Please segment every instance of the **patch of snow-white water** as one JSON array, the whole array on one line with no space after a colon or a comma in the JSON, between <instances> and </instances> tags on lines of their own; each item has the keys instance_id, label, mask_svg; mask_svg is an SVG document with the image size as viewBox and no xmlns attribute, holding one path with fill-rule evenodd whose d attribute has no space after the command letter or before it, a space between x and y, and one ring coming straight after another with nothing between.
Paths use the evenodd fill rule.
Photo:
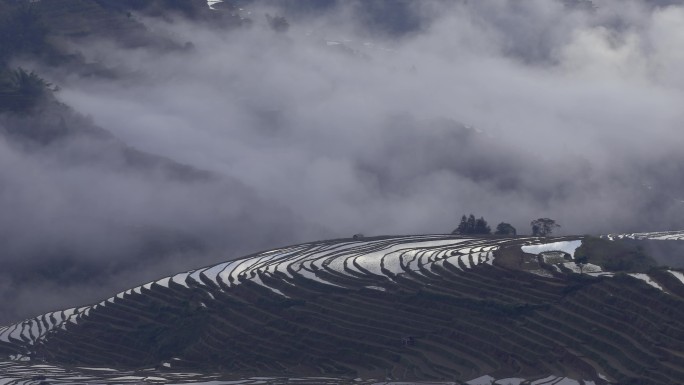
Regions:
<instances>
[{"instance_id":1,"label":"patch of snow-white water","mask_svg":"<svg viewBox=\"0 0 684 385\"><path fill-rule=\"evenodd\" d=\"M301 269L303 264L312 259L311 255L318 255L317 253L324 249L327 246L316 245L318 246L309 247L305 248L304 251L296 255L296 251L292 252L291 256L276 264L275 263L274 271L280 274L282 274L289 278L293 278L292 272Z\"/></svg>"},{"instance_id":2,"label":"patch of snow-white water","mask_svg":"<svg viewBox=\"0 0 684 385\"><path fill-rule=\"evenodd\" d=\"M542 255L543 260L545 263L550 265L559 264L565 263L568 260L564 257L567 255L563 252L559 251L555 252L543 252Z\"/></svg>"},{"instance_id":3,"label":"patch of snow-white water","mask_svg":"<svg viewBox=\"0 0 684 385\"><path fill-rule=\"evenodd\" d=\"M579 381L571 379L567 378L562 378L561 380L554 383L552 384L557 385L581 385Z\"/></svg>"},{"instance_id":4,"label":"patch of snow-white water","mask_svg":"<svg viewBox=\"0 0 684 385\"><path fill-rule=\"evenodd\" d=\"M430 240L414 242L401 243L373 252L358 256L354 260L359 266L373 274L377 275L386 276L381 270L381 265L386 257L394 253L404 251L408 251L413 249L417 251L427 251L433 248L445 247L455 245L466 241L469 239L443 239L441 240ZM405 272L401 269L397 270L396 262L390 262L391 269L385 266L385 268L395 274ZM401 259L395 253L391 258Z\"/></svg>"},{"instance_id":5,"label":"patch of snow-white water","mask_svg":"<svg viewBox=\"0 0 684 385\"><path fill-rule=\"evenodd\" d=\"M531 254L539 254L543 252L554 251L561 251L569 254L574 257L575 250L580 247L582 242L581 240L575 240L573 241L565 241L533 245L522 246L521 248L523 252Z\"/></svg>"},{"instance_id":6,"label":"patch of snow-white water","mask_svg":"<svg viewBox=\"0 0 684 385\"><path fill-rule=\"evenodd\" d=\"M489 251L487 252L486 253L484 262L487 264L492 265L493 265L494 257L494 253L490 251Z\"/></svg>"},{"instance_id":7,"label":"patch of snow-white water","mask_svg":"<svg viewBox=\"0 0 684 385\"><path fill-rule=\"evenodd\" d=\"M203 276L213 282L217 283L221 282L228 286L234 286L230 279L231 278L231 274L235 268L237 266L243 263L241 259L232 261L213 266L207 269L201 273L200 277Z\"/></svg>"},{"instance_id":8,"label":"patch of snow-white water","mask_svg":"<svg viewBox=\"0 0 684 385\"><path fill-rule=\"evenodd\" d=\"M301 269L295 272L297 273L297 274L308 280L310 280L318 282L323 284L337 287L344 288L344 287L331 282L326 281L317 276L316 275L315 273L304 268Z\"/></svg>"},{"instance_id":9,"label":"patch of snow-white water","mask_svg":"<svg viewBox=\"0 0 684 385\"><path fill-rule=\"evenodd\" d=\"M443 262L444 262L453 267L459 270L463 270L463 269L460 264L459 261L462 256L462 255L457 254L452 256L451 256L444 259Z\"/></svg>"},{"instance_id":10,"label":"patch of snow-white water","mask_svg":"<svg viewBox=\"0 0 684 385\"><path fill-rule=\"evenodd\" d=\"M535 381L531 383L533 385L552 384L559 378L557 377L552 375L545 378L538 380Z\"/></svg>"},{"instance_id":11,"label":"patch of snow-white water","mask_svg":"<svg viewBox=\"0 0 684 385\"><path fill-rule=\"evenodd\" d=\"M470 269L472 267L470 257L470 255L462 255L459 257L459 261L462 267L466 269Z\"/></svg>"},{"instance_id":12,"label":"patch of snow-white water","mask_svg":"<svg viewBox=\"0 0 684 385\"><path fill-rule=\"evenodd\" d=\"M603 272L602 268L599 266L594 264L588 263L587 263L583 265L583 272L586 273L590 274L593 273L598 273Z\"/></svg>"},{"instance_id":13,"label":"patch of snow-white water","mask_svg":"<svg viewBox=\"0 0 684 385\"><path fill-rule=\"evenodd\" d=\"M520 378L509 378L505 379L498 380L493 384L498 385L518 385L522 384L522 383L527 380Z\"/></svg>"},{"instance_id":14,"label":"patch of snow-white water","mask_svg":"<svg viewBox=\"0 0 684 385\"><path fill-rule=\"evenodd\" d=\"M211 10L216 10L216 5L223 2L223 0L207 0L207 4Z\"/></svg>"},{"instance_id":15,"label":"patch of snow-white water","mask_svg":"<svg viewBox=\"0 0 684 385\"><path fill-rule=\"evenodd\" d=\"M201 278L203 276L212 282L219 284L218 283L219 275L223 281L223 276L221 276L221 272L223 271L233 264L239 263L239 261L232 261L220 264L208 268L201 271L199 275L200 279L199 282L202 283ZM226 278L224 282L225 284L229 284Z\"/></svg>"},{"instance_id":16,"label":"patch of snow-white water","mask_svg":"<svg viewBox=\"0 0 684 385\"><path fill-rule=\"evenodd\" d=\"M532 270L526 270L526 272L534 274L540 276L548 278L553 278L553 275L547 271L543 269L536 269Z\"/></svg>"},{"instance_id":17,"label":"patch of snow-white water","mask_svg":"<svg viewBox=\"0 0 684 385\"><path fill-rule=\"evenodd\" d=\"M189 275L189 273L185 272L187 273L180 273L176 275L174 275L171 279L171 281L187 288L189 288L189 287L186 281Z\"/></svg>"},{"instance_id":18,"label":"patch of snow-white water","mask_svg":"<svg viewBox=\"0 0 684 385\"><path fill-rule=\"evenodd\" d=\"M116 377L110 378L107 380L114 381L140 381L144 379L144 377L138 376L122 376L120 377Z\"/></svg>"},{"instance_id":19,"label":"patch of snow-white water","mask_svg":"<svg viewBox=\"0 0 684 385\"><path fill-rule=\"evenodd\" d=\"M41 333L39 325L37 322L32 322L29 331L29 339L34 340L40 337Z\"/></svg>"},{"instance_id":20,"label":"patch of snow-white water","mask_svg":"<svg viewBox=\"0 0 684 385\"><path fill-rule=\"evenodd\" d=\"M465 247L457 250L458 253L463 254L469 254L473 252L473 248L469 247Z\"/></svg>"},{"instance_id":21,"label":"patch of snow-white water","mask_svg":"<svg viewBox=\"0 0 684 385\"><path fill-rule=\"evenodd\" d=\"M318 269L327 270L332 270L337 273L346 274L344 271L344 263L349 254L344 251L351 248L358 247L358 242L342 243L334 245L324 250L321 250L312 255L312 265Z\"/></svg>"},{"instance_id":22,"label":"patch of snow-white water","mask_svg":"<svg viewBox=\"0 0 684 385\"><path fill-rule=\"evenodd\" d=\"M494 384L495 378L489 375L485 375L485 376L480 377L466 382L466 384L471 385L490 385Z\"/></svg>"},{"instance_id":23,"label":"patch of snow-white water","mask_svg":"<svg viewBox=\"0 0 684 385\"><path fill-rule=\"evenodd\" d=\"M386 290L385 288L377 286L366 286L365 288L374 290L381 291L385 292Z\"/></svg>"},{"instance_id":24,"label":"patch of snow-white water","mask_svg":"<svg viewBox=\"0 0 684 385\"><path fill-rule=\"evenodd\" d=\"M684 273L678 271L668 270L668 272L677 278L678 278L681 283L684 284Z\"/></svg>"},{"instance_id":25,"label":"patch of snow-white water","mask_svg":"<svg viewBox=\"0 0 684 385\"><path fill-rule=\"evenodd\" d=\"M200 277L200 274L206 270L206 268L202 269L199 269L189 272L189 277L187 278L191 279L200 284L204 284L203 283Z\"/></svg>"},{"instance_id":26,"label":"patch of snow-white water","mask_svg":"<svg viewBox=\"0 0 684 385\"><path fill-rule=\"evenodd\" d=\"M635 278L642 280L648 284L662 291L664 290L661 286L650 278L647 274L641 273L630 273L629 275Z\"/></svg>"},{"instance_id":27,"label":"patch of snow-white water","mask_svg":"<svg viewBox=\"0 0 684 385\"><path fill-rule=\"evenodd\" d=\"M485 263L493 266L494 256L492 252L479 252L471 254L468 253L475 249L467 248L457 249L457 254L442 259L450 265L460 270L469 269L479 264Z\"/></svg>"},{"instance_id":28,"label":"patch of snow-white water","mask_svg":"<svg viewBox=\"0 0 684 385\"><path fill-rule=\"evenodd\" d=\"M118 370L110 368L96 367L77 367L75 368L89 371L96 371L113 372L117 372Z\"/></svg>"},{"instance_id":29,"label":"patch of snow-white water","mask_svg":"<svg viewBox=\"0 0 684 385\"><path fill-rule=\"evenodd\" d=\"M582 267L578 266L575 262L567 262L562 265L568 269L573 271L575 273L582 274L593 274L604 272L600 266L588 263L582 265Z\"/></svg>"},{"instance_id":30,"label":"patch of snow-white water","mask_svg":"<svg viewBox=\"0 0 684 385\"><path fill-rule=\"evenodd\" d=\"M251 281L265 288L266 288L282 297L289 298L291 298L279 290L271 287L265 284L257 274L249 280Z\"/></svg>"},{"instance_id":31,"label":"patch of snow-white water","mask_svg":"<svg viewBox=\"0 0 684 385\"><path fill-rule=\"evenodd\" d=\"M411 266L413 265L417 265L417 261L416 261L419 257L419 255L420 251L416 249L413 249L408 252L404 253L401 254L401 264L404 268L405 273L406 272L410 272L412 270Z\"/></svg>"},{"instance_id":32,"label":"patch of snow-white water","mask_svg":"<svg viewBox=\"0 0 684 385\"><path fill-rule=\"evenodd\" d=\"M671 231L659 232L641 233L619 234L609 234L601 237L606 238L610 240L622 239L657 240L684 240L684 231Z\"/></svg>"},{"instance_id":33,"label":"patch of snow-white water","mask_svg":"<svg viewBox=\"0 0 684 385\"><path fill-rule=\"evenodd\" d=\"M382 267L387 270L391 273L396 275L404 273L401 264L402 259L402 255L406 251L397 251L399 252L394 252L386 254L383 258L381 262Z\"/></svg>"},{"instance_id":34,"label":"patch of snow-white water","mask_svg":"<svg viewBox=\"0 0 684 385\"><path fill-rule=\"evenodd\" d=\"M156 383L165 384L169 381L167 379L160 377L155 377L149 376L144 378L143 377L143 381L147 383L147 382Z\"/></svg>"},{"instance_id":35,"label":"patch of snow-white water","mask_svg":"<svg viewBox=\"0 0 684 385\"><path fill-rule=\"evenodd\" d=\"M19 323L18 325L15 325L10 333L9 332L9 337L17 340L21 340L21 335L22 329Z\"/></svg>"},{"instance_id":36,"label":"patch of snow-white water","mask_svg":"<svg viewBox=\"0 0 684 385\"><path fill-rule=\"evenodd\" d=\"M232 269L229 273L227 277L225 277L224 273L227 272L227 269L221 272L221 278L226 284L230 285L239 284L241 278L246 276L248 271L256 262L253 258L243 260Z\"/></svg>"}]
</instances>

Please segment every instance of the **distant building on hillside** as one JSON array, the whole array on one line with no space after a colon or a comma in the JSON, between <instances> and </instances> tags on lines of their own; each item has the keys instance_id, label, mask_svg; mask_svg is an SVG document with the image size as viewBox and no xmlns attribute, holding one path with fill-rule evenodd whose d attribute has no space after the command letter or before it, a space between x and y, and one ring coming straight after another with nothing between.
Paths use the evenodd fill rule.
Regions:
<instances>
[{"instance_id":1,"label":"distant building on hillside","mask_svg":"<svg viewBox=\"0 0 684 385\"><path fill-rule=\"evenodd\" d=\"M415 344L415 338L412 336L404 336L401 341L403 346L414 346Z\"/></svg>"}]
</instances>

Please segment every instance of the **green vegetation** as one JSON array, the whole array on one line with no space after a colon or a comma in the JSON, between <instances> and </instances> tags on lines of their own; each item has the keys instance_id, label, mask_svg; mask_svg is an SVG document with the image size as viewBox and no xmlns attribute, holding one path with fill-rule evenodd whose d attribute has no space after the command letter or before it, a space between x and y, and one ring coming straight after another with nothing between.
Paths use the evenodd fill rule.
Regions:
<instances>
[{"instance_id":1,"label":"green vegetation","mask_svg":"<svg viewBox=\"0 0 684 385\"><path fill-rule=\"evenodd\" d=\"M576 265L576 266L580 268L580 271L582 274L584 266L589 262L589 257L586 255L582 255L584 256L578 256L574 261Z\"/></svg>"},{"instance_id":2,"label":"green vegetation","mask_svg":"<svg viewBox=\"0 0 684 385\"><path fill-rule=\"evenodd\" d=\"M156 44L169 46L170 41L160 41L149 34L147 29L133 16L133 12L152 17L166 17L170 15L181 15L188 18L198 18L215 14L208 9L206 0L45 0L33 3L22 0L0 0L0 67L5 67L11 59L21 55L31 56L51 65L68 63L75 59L75 53L66 51L65 41L69 39L93 36L112 38L126 45L138 46Z\"/></svg>"},{"instance_id":3,"label":"green vegetation","mask_svg":"<svg viewBox=\"0 0 684 385\"><path fill-rule=\"evenodd\" d=\"M102 8L115 10L127 13L131 11L142 12L149 16L159 16L169 12L176 12L188 17L195 17L207 10L207 2L204 0L95 0Z\"/></svg>"},{"instance_id":4,"label":"green vegetation","mask_svg":"<svg viewBox=\"0 0 684 385\"><path fill-rule=\"evenodd\" d=\"M21 68L13 70L5 69L0 71L0 112L5 112L24 113L29 112L34 107L51 91L50 84L33 72L28 72Z\"/></svg>"},{"instance_id":5,"label":"green vegetation","mask_svg":"<svg viewBox=\"0 0 684 385\"><path fill-rule=\"evenodd\" d=\"M23 55L41 56L48 50L47 36L49 31L42 18L40 13L34 5L25 3L11 3L4 2L0 8L0 112L27 113L48 93L50 84L33 72L28 72L21 68L13 69L9 68L8 63L12 58Z\"/></svg>"},{"instance_id":6,"label":"green vegetation","mask_svg":"<svg viewBox=\"0 0 684 385\"><path fill-rule=\"evenodd\" d=\"M202 8L201 3L206 9L206 3L199 0L148 0L143 1L135 0L123 1L115 7L115 2L104 0L93 1L87 0L55 0L30 3L23 1L0 0L0 112L26 113L31 111L50 90L49 84L35 73L20 68L12 69L10 64L13 59L26 57L50 64L63 64L75 58L60 48L59 39L65 36L84 36L96 33L121 35L127 31L138 36L142 26L137 27L124 13L129 10L147 10L154 5L161 9L170 9L188 15Z\"/></svg>"},{"instance_id":7,"label":"green vegetation","mask_svg":"<svg viewBox=\"0 0 684 385\"><path fill-rule=\"evenodd\" d=\"M32 5L26 4L22 4L18 6L3 8L4 12L0 16L0 66L4 67L9 59L20 54L40 54L47 46L46 40L48 33L48 29L43 21L41 16L37 9Z\"/></svg>"},{"instance_id":8,"label":"green vegetation","mask_svg":"<svg viewBox=\"0 0 684 385\"><path fill-rule=\"evenodd\" d=\"M457 228L452 231L452 234L467 234L488 235L492 234L492 231L486 220L481 216L478 220L472 213L469 216L463 215ZM501 222L497 226L494 234L501 236L517 236L517 230L510 224L505 222Z\"/></svg>"},{"instance_id":9,"label":"green vegetation","mask_svg":"<svg viewBox=\"0 0 684 385\"><path fill-rule=\"evenodd\" d=\"M502 222L497 225L496 230L494 234L496 235L509 236L513 236L517 235L517 230L511 224L503 222Z\"/></svg>"},{"instance_id":10,"label":"green vegetation","mask_svg":"<svg viewBox=\"0 0 684 385\"><path fill-rule=\"evenodd\" d=\"M48 42L55 42L58 46L64 38L76 38L96 35L102 37L110 37L124 42L131 34L136 33L143 34L142 27L131 18L126 15L125 8L108 8L97 1L89 0L45 0L31 5L49 30Z\"/></svg>"},{"instance_id":11,"label":"green vegetation","mask_svg":"<svg viewBox=\"0 0 684 385\"><path fill-rule=\"evenodd\" d=\"M278 15L274 16L267 14L266 17L268 22L271 29L277 32L287 32L290 25L286 18Z\"/></svg>"},{"instance_id":12,"label":"green vegetation","mask_svg":"<svg viewBox=\"0 0 684 385\"><path fill-rule=\"evenodd\" d=\"M538 219L531 221L532 233L533 236L537 236L544 237L552 235L554 230L560 226L553 220L549 218L538 218Z\"/></svg>"},{"instance_id":13,"label":"green vegetation","mask_svg":"<svg viewBox=\"0 0 684 385\"><path fill-rule=\"evenodd\" d=\"M581 260L585 258L607 270L611 271L626 272L646 272L657 265L656 261L646 254L642 246L640 246L638 241L630 240L618 240L614 241L593 237L587 237L582 241L582 245L576 250L576 259Z\"/></svg>"},{"instance_id":14,"label":"green vegetation","mask_svg":"<svg viewBox=\"0 0 684 385\"><path fill-rule=\"evenodd\" d=\"M482 217L476 219L474 215L470 214L467 218L464 214L459 225L451 234L491 234L491 229L486 220Z\"/></svg>"}]
</instances>

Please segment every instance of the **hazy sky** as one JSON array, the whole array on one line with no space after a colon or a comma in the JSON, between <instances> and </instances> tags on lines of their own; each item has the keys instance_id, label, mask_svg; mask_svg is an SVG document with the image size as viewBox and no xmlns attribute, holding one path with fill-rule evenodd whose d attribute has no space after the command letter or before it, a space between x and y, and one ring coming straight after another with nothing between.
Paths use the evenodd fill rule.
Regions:
<instances>
[{"instance_id":1,"label":"hazy sky","mask_svg":"<svg viewBox=\"0 0 684 385\"><path fill-rule=\"evenodd\" d=\"M265 15L283 10L250 8L253 27L229 31L183 22L144 21L155 34L194 44L194 49L184 52L121 48L113 42L98 41L76 47L90 61L103 63L125 74L117 80L57 74L44 69L62 89L57 97L129 146L213 173L210 179L190 181L141 168L122 166L121 153L110 149L112 142L78 136L38 152L0 140L0 210L12 214L0 220L7 238L5 258L26 265L50 263L53 254L72 262L74 270L27 290L19 282L7 283L0 293L15 293L18 286L24 302L14 304L13 314L24 315L49 307L97 298L159 276L283 244L349 236L360 231L366 235L451 232L463 213L485 217L493 228L500 220L512 223L522 233L528 232L530 220L540 217L556 218L565 234L656 230L684 225L682 132L684 93L684 7L647 7L640 1L594 1L599 7L593 12L548 0L459 2L415 2L416 25L404 34L384 33L359 15L363 7L334 8L307 16L291 16L289 31L279 34L268 28ZM63 284L89 271L103 283ZM148 258L146 248L161 252ZM37 295L47 300L32 304Z\"/></svg>"},{"instance_id":2,"label":"hazy sky","mask_svg":"<svg viewBox=\"0 0 684 385\"><path fill-rule=\"evenodd\" d=\"M545 215L558 219L567 232L600 232L625 227L623 205L643 193L641 183L654 183L633 166L676 156L684 138L680 131L683 102L680 47L684 39L683 8L647 10L635 2L600 2L597 12L570 11L557 1L478 1L441 10L415 10L427 14L423 30L395 40L371 37L343 18L354 14L346 9L326 18L296 20L287 34L277 34L266 28L262 10L252 10L255 27L230 33L179 24L152 26L177 38L194 42L195 52L163 54L147 51L122 51L101 43L83 50L93 58L133 71L133 80L118 82L70 79L59 97L129 144L146 151L235 178L266 198L341 236L357 231L375 234L449 231L462 212L474 212L494 222L505 220L525 229L530 219ZM445 123L450 120L482 131L475 150L465 145ZM516 179L510 189L495 188L504 179ZM486 169L476 176L469 174L478 167Z\"/></svg>"}]
</instances>

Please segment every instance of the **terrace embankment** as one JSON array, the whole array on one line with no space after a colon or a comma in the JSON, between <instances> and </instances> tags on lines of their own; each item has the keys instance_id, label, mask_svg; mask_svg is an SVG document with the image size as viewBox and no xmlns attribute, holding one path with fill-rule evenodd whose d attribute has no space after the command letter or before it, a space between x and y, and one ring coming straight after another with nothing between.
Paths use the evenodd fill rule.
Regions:
<instances>
[{"instance_id":1,"label":"terrace embankment","mask_svg":"<svg viewBox=\"0 0 684 385\"><path fill-rule=\"evenodd\" d=\"M0 333L0 351L58 364L130 368L155 366L164 370L198 369L233 374L237 377L260 376L337 376L348 377L462 381L481 376L532 378L551 374L605 383L602 377L621 384L675 384L684 382L684 285L675 272L662 269L643 274L577 274L549 265L542 256L523 253L521 246L555 242L560 245L577 237L549 240L538 238L465 238L453 236L418 236L323 242L288 247L166 278L126 291L96 305L45 315L13 326Z\"/></svg>"}]
</instances>

